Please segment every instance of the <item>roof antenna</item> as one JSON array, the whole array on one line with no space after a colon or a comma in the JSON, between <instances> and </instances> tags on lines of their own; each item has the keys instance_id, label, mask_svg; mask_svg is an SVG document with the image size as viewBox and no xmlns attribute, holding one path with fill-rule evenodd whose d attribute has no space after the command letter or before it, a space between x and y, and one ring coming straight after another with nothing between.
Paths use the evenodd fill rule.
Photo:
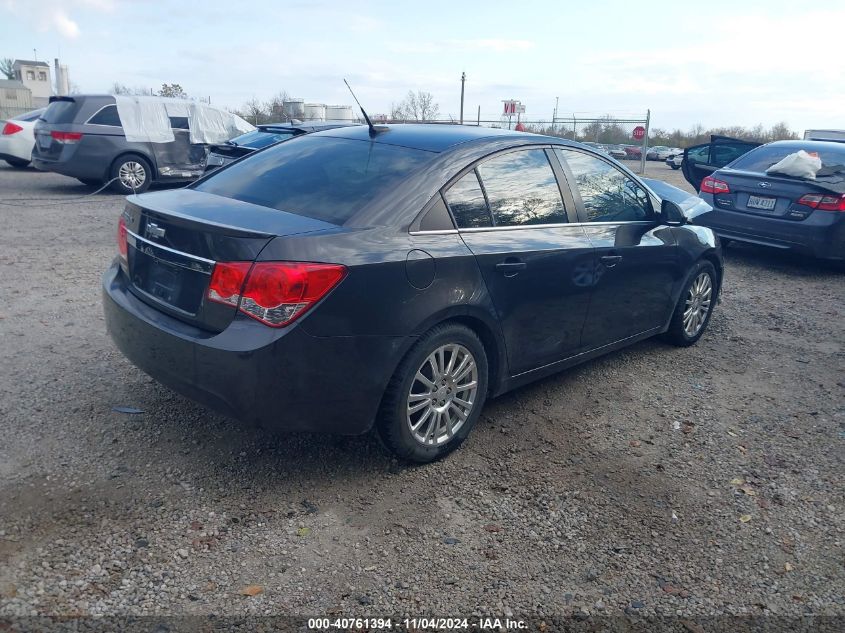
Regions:
<instances>
[{"instance_id":1,"label":"roof antenna","mask_svg":"<svg viewBox=\"0 0 845 633\"><path fill-rule=\"evenodd\" d=\"M344 82L349 90L360 109L366 122L367 122L369 129L369 135L374 138L378 133L383 132L388 130L387 126L374 126L366 112L363 107L358 100L353 91L351 87L348 83L344 77Z\"/></svg>"}]
</instances>

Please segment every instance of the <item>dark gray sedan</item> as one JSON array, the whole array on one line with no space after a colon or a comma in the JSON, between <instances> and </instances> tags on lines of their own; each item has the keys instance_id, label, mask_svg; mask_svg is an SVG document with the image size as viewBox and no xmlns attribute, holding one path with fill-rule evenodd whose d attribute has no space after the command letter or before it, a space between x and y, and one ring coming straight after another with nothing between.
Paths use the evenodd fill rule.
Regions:
<instances>
[{"instance_id":1,"label":"dark gray sedan","mask_svg":"<svg viewBox=\"0 0 845 633\"><path fill-rule=\"evenodd\" d=\"M687 211L707 211L700 199L664 185L660 195L621 164L582 145L556 138L475 127L436 125L394 125L378 128L348 127L304 135L253 154L184 189L131 196L119 220L117 257L102 279L107 328L119 349L140 368L179 392L240 419L273 428L356 434L375 428L388 446L403 458L425 463L458 447L476 423L486 399L657 334L676 345L692 345L704 334L722 285L722 259L718 241L708 228L691 225Z\"/></svg>"}]
</instances>

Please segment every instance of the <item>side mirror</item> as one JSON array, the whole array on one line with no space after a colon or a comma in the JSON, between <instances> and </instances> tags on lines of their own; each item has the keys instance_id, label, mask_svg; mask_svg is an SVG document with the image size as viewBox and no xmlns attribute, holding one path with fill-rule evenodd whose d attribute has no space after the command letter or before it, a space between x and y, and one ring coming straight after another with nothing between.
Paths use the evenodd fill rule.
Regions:
<instances>
[{"instance_id":1,"label":"side mirror","mask_svg":"<svg viewBox=\"0 0 845 633\"><path fill-rule=\"evenodd\" d=\"M680 226L687 223L687 218L680 206L676 203L669 200L663 200L661 206L661 222L669 226Z\"/></svg>"}]
</instances>

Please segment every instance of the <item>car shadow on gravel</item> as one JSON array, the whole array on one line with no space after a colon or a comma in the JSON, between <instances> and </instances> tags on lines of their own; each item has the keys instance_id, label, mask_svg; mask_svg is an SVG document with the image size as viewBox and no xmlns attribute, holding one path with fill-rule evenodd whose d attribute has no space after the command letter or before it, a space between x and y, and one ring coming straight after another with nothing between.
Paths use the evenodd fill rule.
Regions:
<instances>
[{"instance_id":1,"label":"car shadow on gravel","mask_svg":"<svg viewBox=\"0 0 845 633\"><path fill-rule=\"evenodd\" d=\"M734 263L742 263L759 267L763 267L783 273L793 275L833 275L845 271L845 265L841 262L822 260L790 251L750 244L739 244L734 242L723 249L727 269Z\"/></svg>"}]
</instances>

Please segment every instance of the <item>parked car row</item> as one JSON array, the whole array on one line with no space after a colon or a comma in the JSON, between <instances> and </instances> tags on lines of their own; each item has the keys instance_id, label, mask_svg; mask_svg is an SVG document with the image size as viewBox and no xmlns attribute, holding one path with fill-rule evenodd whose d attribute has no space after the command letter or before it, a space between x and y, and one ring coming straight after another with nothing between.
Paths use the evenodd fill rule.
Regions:
<instances>
[{"instance_id":1,"label":"parked car row","mask_svg":"<svg viewBox=\"0 0 845 633\"><path fill-rule=\"evenodd\" d=\"M670 158L683 153L683 149L675 147L675 148L664 146L655 146L648 149L646 156L646 160L655 161L665 161Z\"/></svg>"},{"instance_id":2,"label":"parked car row","mask_svg":"<svg viewBox=\"0 0 845 633\"><path fill-rule=\"evenodd\" d=\"M642 147L637 145L623 144L602 144L594 142L584 142L583 144L593 148L600 152L617 159L639 160L642 154Z\"/></svg>"},{"instance_id":3,"label":"parked car row","mask_svg":"<svg viewBox=\"0 0 845 633\"><path fill-rule=\"evenodd\" d=\"M52 97L49 106L3 122L0 134L0 157L15 167L25 167L31 163L38 169L70 176L88 185L99 186L109 183L114 190L126 194L145 192L153 183L190 182L257 149L317 130L353 124L348 122L282 123L256 128L234 114L205 105L182 100L153 97L125 97L110 95L75 95Z\"/></svg>"}]
</instances>

